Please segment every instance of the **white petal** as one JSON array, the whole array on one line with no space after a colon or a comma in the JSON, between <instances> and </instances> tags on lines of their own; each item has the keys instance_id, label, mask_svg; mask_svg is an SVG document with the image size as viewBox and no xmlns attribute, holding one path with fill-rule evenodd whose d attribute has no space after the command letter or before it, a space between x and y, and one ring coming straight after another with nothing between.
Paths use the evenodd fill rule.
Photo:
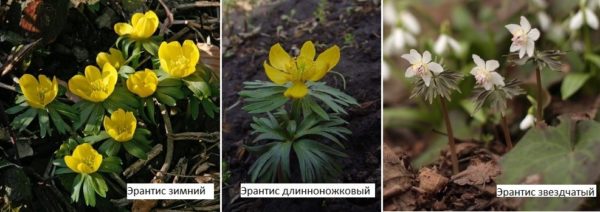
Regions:
<instances>
[{"instance_id":1,"label":"white petal","mask_svg":"<svg viewBox=\"0 0 600 212\"><path fill-rule=\"evenodd\" d=\"M529 114L527 114L527 116L520 122L519 127L521 130L525 130L529 128L533 125L535 121L535 117L533 115Z\"/></svg>"},{"instance_id":2,"label":"white petal","mask_svg":"<svg viewBox=\"0 0 600 212\"><path fill-rule=\"evenodd\" d=\"M396 24L397 19L396 15L396 11L393 4L385 3L383 5L383 19L384 23L389 24L387 25L395 26Z\"/></svg>"},{"instance_id":3,"label":"white petal","mask_svg":"<svg viewBox=\"0 0 600 212\"><path fill-rule=\"evenodd\" d=\"M400 20L405 28L414 34L418 34L420 31L420 26L417 20L410 12L406 11L400 13Z\"/></svg>"},{"instance_id":4,"label":"white petal","mask_svg":"<svg viewBox=\"0 0 600 212\"><path fill-rule=\"evenodd\" d=\"M422 59L422 63L429 63L431 60L431 55L429 51L425 51L423 54Z\"/></svg>"},{"instance_id":5,"label":"white petal","mask_svg":"<svg viewBox=\"0 0 600 212\"><path fill-rule=\"evenodd\" d=\"M515 34L516 33L520 30L521 30L521 26L516 24L509 24L504 26L506 27L504 28L507 28L511 34Z\"/></svg>"},{"instance_id":6,"label":"white petal","mask_svg":"<svg viewBox=\"0 0 600 212\"><path fill-rule=\"evenodd\" d=\"M478 67L485 67L485 61L478 56L479 55L473 54L472 57L475 63Z\"/></svg>"},{"instance_id":7,"label":"white petal","mask_svg":"<svg viewBox=\"0 0 600 212\"><path fill-rule=\"evenodd\" d=\"M590 10L586 8L584 10L586 21L588 25L589 26L594 29L598 29L598 17Z\"/></svg>"},{"instance_id":8,"label":"white petal","mask_svg":"<svg viewBox=\"0 0 600 212\"><path fill-rule=\"evenodd\" d=\"M505 86L504 79L500 74L496 72L492 72L490 76L490 82L495 85L501 86Z\"/></svg>"},{"instance_id":9,"label":"white petal","mask_svg":"<svg viewBox=\"0 0 600 212\"><path fill-rule=\"evenodd\" d=\"M528 38L534 41L538 40L540 36L540 33L538 29L535 28L533 29L529 32L527 36L528 36Z\"/></svg>"},{"instance_id":10,"label":"white petal","mask_svg":"<svg viewBox=\"0 0 600 212\"><path fill-rule=\"evenodd\" d=\"M429 87L431 80L432 77L430 72L429 74L424 74L422 77L423 80L426 86Z\"/></svg>"},{"instance_id":11,"label":"white petal","mask_svg":"<svg viewBox=\"0 0 600 212\"><path fill-rule=\"evenodd\" d=\"M446 49L448 38L446 35L443 34L438 37L439 38L435 41L434 48L434 52L439 55L443 53Z\"/></svg>"},{"instance_id":12,"label":"white petal","mask_svg":"<svg viewBox=\"0 0 600 212\"><path fill-rule=\"evenodd\" d=\"M522 28L524 32L528 32L531 28L531 26L528 20L523 16L521 16L520 21L521 28Z\"/></svg>"},{"instance_id":13,"label":"white petal","mask_svg":"<svg viewBox=\"0 0 600 212\"><path fill-rule=\"evenodd\" d=\"M520 48L519 53L519 58L523 58L524 54L525 56L526 49L524 48Z\"/></svg>"},{"instance_id":14,"label":"white petal","mask_svg":"<svg viewBox=\"0 0 600 212\"><path fill-rule=\"evenodd\" d=\"M417 42L416 41L415 37L411 34L405 31L403 31L405 42L407 46L415 46Z\"/></svg>"},{"instance_id":15,"label":"white petal","mask_svg":"<svg viewBox=\"0 0 600 212\"><path fill-rule=\"evenodd\" d=\"M485 82L484 82L482 86L483 86L485 90L491 90L493 86L493 84L491 82L487 81Z\"/></svg>"},{"instance_id":16,"label":"white petal","mask_svg":"<svg viewBox=\"0 0 600 212\"><path fill-rule=\"evenodd\" d=\"M390 77L390 69L386 62L382 62L381 72L381 76L384 81L389 79Z\"/></svg>"},{"instance_id":17,"label":"white petal","mask_svg":"<svg viewBox=\"0 0 600 212\"><path fill-rule=\"evenodd\" d=\"M421 60L422 57L421 54L418 53L415 49L411 49L410 52L410 54L412 57L417 59L417 63L420 59Z\"/></svg>"},{"instance_id":18,"label":"white petal","mask_svg":"<svg viewBox=\"0 0 600 212\"><path fill-rule=\"evenodd\" d=\"M412 54L413 49L412 51L411 49L411 54L403 54L401 57L407 60L410 64L414 64L418 63L420 59L420 55L417 57L416 58L414 54Z\"/></svg>"},{"instance_id":19,"label":"white petal","mask_svg":"<svg viewBox=\"0 0 600 212\"><path fill-rule=\"evenodd\" d=\"M402 30L394 30L392 35L391 36L392 40L393 38L393 42L391 43L395 49L399 50L397 51L404 49L405 43L405 38L404 38Z\"/></svg>"},{"instance_id":20,"label":"white petal","mask_svg":"<svg viewBox=\"0 0 600 212\"><path fill-rule=\"evenodd\" d=\"M527 53L529 57L535 56L534 55L535 43L533 41L529 40L527 42Z\"/></svg>"},{"instance_id":21,"label":"white petal","mask_svg":"<svg viewBox=\"0 0 600 212\"><path fill-rule=\"evenodd\" d=\"M541 11L537 13L537 17L541 27L544 31L548 30L552 22L551 19L547 13L543 11Z\"/></svg>"},{"instance_id":22,"label":"white petal","mask_svg":"<svg viewBox=\"0 0 600 212\"><path fill-rule=\"evenodd\" d=\"M448 42L452 48L456 55L457 54L461 54L462 52L462 46L460 46L460 45L454 38L450 37L448 37Z\"/></svg>"},{"instance_id":23,"label":"white petal","mask_svg":"<svg viewBox=\"0 0 600 212\"><path fill-rule=\"evenodd\" d=\"M407 68L405 73L405 77L407 78L411 78L411 77L415 76L416 72L417 71L413 69L412 66L408 68Z\"/></svg>"},{"instance_id":24,"label":"white petal","mask_svg":"<svg viewBox=\"0 0 600 212\"><path fill-rule=\"evenodd\" d=\"M487 61L486 61L485 65L485 69L488 71L493 71L499 67L499 62L496 60L489 60Z\"/></svg>"},{"instance_id":25,"label":"white petal","mask_svg":"<svg viewBox=\"0 0 600 212\"><path fill-rule=\"evenodd\" d=\"M470 72L471 75L476 76L478 71L480 68L481 67L477 66L473 68L472 69Z\"/></svg>"},{"instance_id":26,"label":"white petal","mask_svg":"<svg viewBox=\"0 0 600 212\"><path fill-rule=\"evenodd\" d=\"M580 11L579 10L571 19L569 25L569 29L572 30L576 30L580 28L582 26L583 22L583 13Z\"/></svg>"},{"instance_id":27,"label":"white petal","mask_svg":"<svg viewBox=\"0 0 600 212\"><path fill-rule=\"evenodd\" d=\"M432 62L428 64L428 69L432 71L433 73L437 75L438 74L442 72L443 72L443 68L440 64L433 62Z\"/></svg>"},{"instance_id":28,"label":"white petal","mask_svg":"<svg viewBox=\"0 0 600 212\"><path fill-rule=\"evenodd\" d=\"M514 52L519 50L520 48L520 46L518 44L514 43L512 43L510 47L510 52Z\"/></svg>"}]
</instances>

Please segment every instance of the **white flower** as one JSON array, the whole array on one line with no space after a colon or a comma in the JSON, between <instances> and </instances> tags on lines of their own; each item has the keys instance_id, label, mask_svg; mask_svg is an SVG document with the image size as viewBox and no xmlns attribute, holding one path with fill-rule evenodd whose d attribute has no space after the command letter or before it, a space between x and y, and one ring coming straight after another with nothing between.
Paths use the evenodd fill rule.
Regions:
<instances>
[{"instance_id":1,"label":"white flower","mask_svg":"<svg viewBox=\"0 0 600 212\"><path fill-rule=\"evenodd\" d=\"M454 54L458 54L457 55L462 53L462 48L458 42L453 38L445 34L441 34L435 42L434 47L434 52L439 55L444 53L448 47L448 46L453 50Z\"/></svg>"},{"instance_id":2,"label":"white flower","mask_svg":"<svg viewBox=\"0 0 600 212\"><path fill-rule=\"evenodd\" d=\"M390 68L386 62L384 62L386 61L382 62L381 72L381 76L384 81L388 80L390 77Z\"/></svg>"},{"instance_id":3,"label":"white flower","mask_svg":"<svg viewBox=\"0 0 600 212\"><path fill-rule=\"evenodd\" d=\"M383 20L386 24L394 26L396 25L397 21L396 11L394 5L389 3L389 1L384 1L383 8Z\"/></svg>"},{"instance_id":4,"label":"white flower","mask_svg":"<svg viewBox=\"0 0 600 212\"><path fill-rule=\"evenodd\" d=\"M494 71L499 67L499 62L496 60L491 60L485 61L481 59L478 55L473 54L472 57L476 65L471 71L470 74L474 76L476 80L476 83L482 86L487 90L491 90L495 85L500 86L505 86L504 79L501 75Z\"/></svg>"},{"instance_id":5,"label":"white flower","mask_svg":"<svg viewBox=\"0 0 600 212\"><path fill-rule=\"evenodd\" d=\"M425 51L422 56L415 49L411 49L409 54L405 54L400 57L404 58L412 65L406 70L405 77L410 78L414 76L418 76L422 78L427 88L430 84L432 76L432 73L436 75L444 71L441 65L437 63L431 61L431 55L429 51Z\"/></svg>"},{"instance_id":6,"label":"white flower","mask_svg":"<svg viewBox=\"0 0 600 212\"><path fill-rule=\"evenodd\" d=\"M409 31L413 34L417 34L420 33L420 26L416 18L409 12L405 10L405 11L400 12L399 15L400 20L399 20L404 28Z\"/></svg>"},{"instance_id":7,"label":"white flower","mask_svg":"<svg viewBox=\"0 0 600 212\"><path fill-rule=\"evenodd\" d=\"M536 118L532 115L531 114L527 114L527 116L520 122L519 127L521 130L525 130L533 126L536 120Z\"/></svg>"},{"instance_id":8,"label":"white flower","mask_svg":"<svg viewBox=\"0 0 600 212\"><path fill-rule=\"evenodd\" d=\"M388 3L383 3L383 19L384 23L389 25L395 27L400 23L403 28L404 28L413 34L417 34L420 33L420 25L415 17L411 13L406 10L400 12L396 11L395 5Z\"/></svg>"},{"instance_id":9,"label":"white flower","mask_svg":"<svg viewBox=\"0 0 600 212\"><path fill-rule=\"evenodd\" d=\"M582 27L582 26L584 22L590 27L594 29L598 29L599 25L598 21L598 17L589 9L585 7L583 7L572 17L569 23L569 28L572 30L577 30Z\"/></svg>"},{"instance_id":10,"label":"white flower","mask_svg":"<svg viewBox=\"0 0 600 212\"><path fill-rule=\"evenodd\" d=\"M406 46L412 46L416 45L416 40L414 36L410 33L400 28L394 28L391 33L384 41L383 51L385 55L389 55L393 53L395 51L399 51L403 50Z\"/></svg>"},{"instance_id":11,"label":"white flower","mask_svg":"<svg viewBox=\"0 0 600 212\"><path fill-rule=\"evenodd\" d=\"M529 22L525 17L521 16L520 21L520 25L514 24L509 24L505 26L510 32L513 36L512 41L510 48L510 52L514 52L519 51L519 58L521 58L527 53L529 57L533 56L535 47L535 42L540 36L540 32L535 28L531 29L531 26Z\"/></svg>"},{"instance_id":12,"label":"white flower","mask_svg":"<svg viewBox=\"0 0 600 212\"><path fill-rule=\"evenodd\" d=\"M552 23L552 21L548 14L544 11L540 11L537 13L537 17L540 24L541 29L544 31L548 31Z\"/></svg>"}]
</instances>

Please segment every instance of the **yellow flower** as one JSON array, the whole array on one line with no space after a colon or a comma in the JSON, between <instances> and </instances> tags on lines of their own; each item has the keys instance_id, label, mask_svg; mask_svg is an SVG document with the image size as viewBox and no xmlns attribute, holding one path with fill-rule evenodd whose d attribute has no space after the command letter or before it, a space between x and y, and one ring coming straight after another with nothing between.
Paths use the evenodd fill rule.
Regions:
<instances>
[{"instance_id":1,"label":"yellow flower","mask_svg":"<svg viewBox=\"0 0 600 212\"><path fill-rule=\"evenodd\" d=\"M69 80L68 85L70 91L76 95L80 97L89 101L96 102L102 102L111 95L114 90L117 79L117 71L109 62L103 66L101 73L97 67L89 65L85 68L85 76L80 74L74 76Z\"/></svg>"},{"instance_id":2,"label":"yellow flower","mask_svg":"<svg viewBox=\"0 0 600 212\"><path fill-rule=\"evenodd\" d=\"M111 64L115 69L119 69L125 63L125 59L120 51L116 49L110 47L109 51L110 53L105 52L101 52L97 55L96 60L97 63L99 67L103 67L107 63Z\"/></svg>"},{"instance_id":3,"label":"yellow flower","mask_svg":"<svg viewBox=\"0 0 600 212\"><path fill-rule=\"evenodd\" d=\"M99 168L103 160L103 156L96 151L89 143L84 143L77 146L74 151L72 155L68 155L63 158L68 168L77 173L88 174L96 172Z\"/></svg>"},{"instance_id":4,"label":"yellow flower","mask_svg":"<svg viewBox=\"0 0 600 212\"><path fill-rule=\"evenodd\" d=\"M308 87L304 84L308 81L317 81L321 79L339 62L340 56L340 49L336 44L323 52L315 59L316 51L314 45L311 41L306 41L301 48L300 54L297 58L293 58L284 50L280 44L276 44L271 47L269 54L269 63L266 61L263 63L267 77L275 83L281 85L291 81L292 86L286 90L284 94L286 97L298 99L304 97L308 92Z\"/></svg>"},{"instance_id":5,"label":"yellow flower","mask_svg":"<svg viewBox=\"0 0 600 212\"><path fill-rule=\"evenodd\" d=\"M58 91L58 85L56 77L53 77L52 81L44 75L39 75L37 80L34 76L29 74L24 74L19 80L19 84L28 104L32 107L42 109L47 105L53 101L57 95Z\"/></svg>"},{"instance_id":6,"label":"yellow flower","mask_svg":"<svg viewBox=\"0 0 600 212\"><path fill-rule=\"evenodd\" d=\"M149 69L145 69L144 71L138 71L131 75L129 77L126 82L127 88L132 92L143 98L152 95L156 90L158 82L158 79L156 75L153 71Z\"/></svg>"},{"instance_id":7,"label":"yellow flower","mask_svg":"<svg viewBox=\"0 0 600 212\"><path fill-rule=\"evenodd\" d=\"M136 119L132 112L126 112L122 109L118 109L111 114L111 117L105 116L103 122L104 127L109 136L115 140L119 142L125 142L130 140L133 138L136 127Z\"/></svg>"},{"instance_id":8,"label":"yellow flower","mask_svg":"<svg viewBox=\"0 0 600 212\"><path fill-rule=\"evenodd\" d=\"M162 42L159 48L158 54L161 68L166 72L173 77L179 78L183 78L188 76L196 71L196 65L200 58L199 50L192 40L185 40L182 46L178 41L169 42L171 43Z\"/></svg>"},{"instance_id":9,"label":"yellow flower","mask_svg":"<svg viewBox=\"0 0 600 212\"><path fill-rule=\"evenodd\" d=\"M114 25L114 31L120 36L128 36L135 40L141 40L146 39L152 36L156 30L159 24L159 21L157 15L153 11L149 11L144 14L140 13L136 13L132 16L130 24L128 23L118 23Z\"/></svg>"}]
</instances>

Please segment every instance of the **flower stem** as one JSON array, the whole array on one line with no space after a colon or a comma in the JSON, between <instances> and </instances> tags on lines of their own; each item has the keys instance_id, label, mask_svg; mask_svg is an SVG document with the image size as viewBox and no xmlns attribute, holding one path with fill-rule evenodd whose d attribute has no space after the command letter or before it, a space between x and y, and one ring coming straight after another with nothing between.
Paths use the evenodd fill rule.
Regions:
<instances>
[{"instance_id":1,"label":"flower stem","mask_svg":"<svg viewBox=\"0 0 600 212\"><path fill-rule=\"evenodd\" d=\"M506 119L507 118L503 115L501 119L502 119L502 127L504 134L504 138L507 146L509 152L513 147L511 136L509 131Z\"/></svg>"},{"instance_id":2,"label":"flower stem","mask_svg":"<svg viewBox=\"0 0 600 212\"><path fill-rule=\"evenodd\" d=\"M536 67L536 77L538 94L537 101L537 121L538 125L544 122L542 113L543 109L543 102L542 97L543 99L543 93L541 79L541 72L539 67Z\"/></svg>"},{"instance_id":3,"label":"flower stem","mask_svg":"<svg viewBox=\"0 0 600 212\"><path fill-rule=\"evenodd\" d=\"M451 158L453 174L457 174L459 172L457 155L456 150L453 132L450 120L448 114L448 112L446 104L446 99L444 98L440 98L441 105L444 118L447 131L448 140L451 154Z\"/></svg>"}]
</instances>

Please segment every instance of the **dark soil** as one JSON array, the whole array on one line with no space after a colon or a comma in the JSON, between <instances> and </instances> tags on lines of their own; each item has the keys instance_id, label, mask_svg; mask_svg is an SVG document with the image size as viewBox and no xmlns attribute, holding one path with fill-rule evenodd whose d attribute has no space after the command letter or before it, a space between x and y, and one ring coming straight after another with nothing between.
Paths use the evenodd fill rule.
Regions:
<instances>
[{"instance_id":1,"label":"dark soil","mask_svg":"<svg viewBox=\"0 0 600 212\"><path fill-rule=\"evenodd\" d=\"M318 6L319 1L304 1L296 0L261 4L253 8L249 8L243 4L229 5L225 8L223 51L223 99L224 103L223 144L223 161L229 164L229 170L222 170L230 173L230 179L223 182L223 210L228 211L380 211L380 114L380 35L380 6L369 2L329 1L326 10L326 20L319 20L313 15ZM239 199L239 182L249 182L247 171L256 158L242 151L240 145L246 143L254 138L250 133L250 115L241 109L240 98L238 94L244 81L267 80L261 63L267 59L269 48L279 41L287 51L294 48L296 52L307 39L316 43L317 53L334 44L341 47L341 61L333 70L342 73L345 77L348 86L344 91L358 100L360 106L350 109L348 117L343 117L351 123L347 126L353 133L345 143L346 147L345 151L350 157L340 161L344 171L338 182L345 183L376 183L376 198L362 199ZM330 74L323 79L333 87L342 88L342 83L335 74ZM284 16L293 17L287 20Z\"/></svg>"}]
</instances>

